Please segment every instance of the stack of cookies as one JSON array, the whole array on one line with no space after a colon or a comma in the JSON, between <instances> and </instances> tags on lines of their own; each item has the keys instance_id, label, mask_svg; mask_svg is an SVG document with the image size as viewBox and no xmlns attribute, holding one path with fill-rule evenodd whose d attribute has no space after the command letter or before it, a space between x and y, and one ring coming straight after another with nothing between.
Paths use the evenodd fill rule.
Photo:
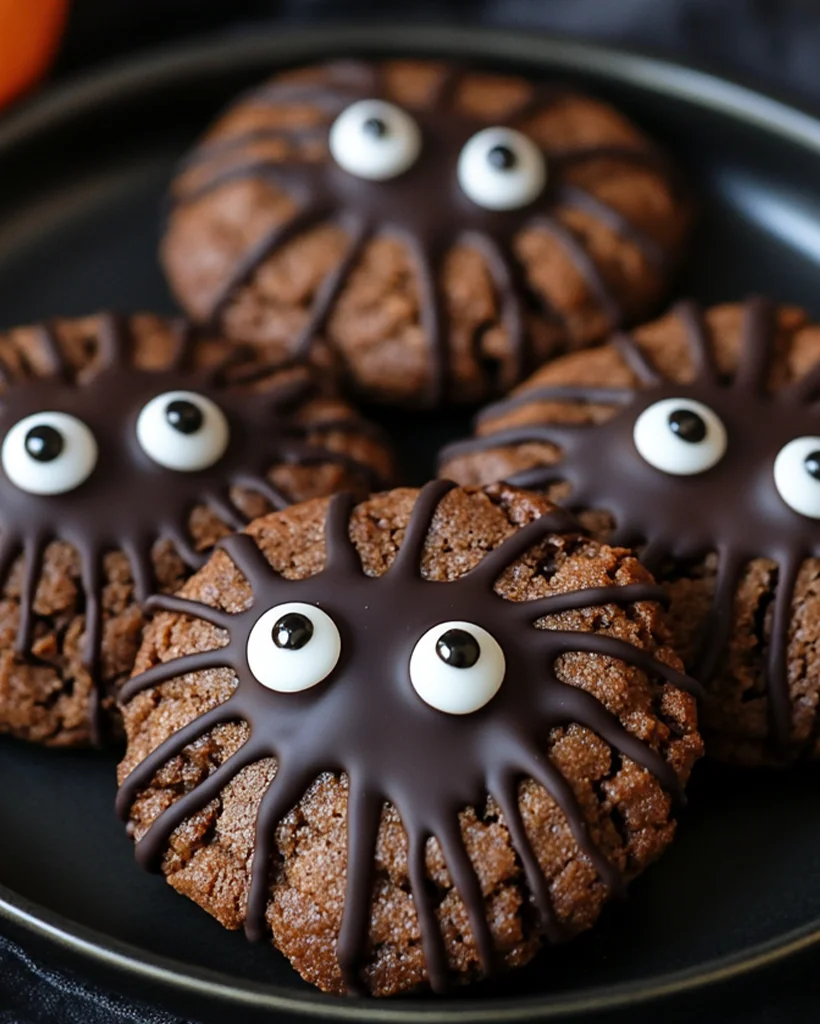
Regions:
<instances>
[{"instance_id":1,"label":"stack of cookies","mask_svg":"<svg viewBox=\"0 0 820 1024\"><path fill-rule=\"evenodd\" d=\"M103 314L13 330L0 337L0 731L43 745L124 745L117 805L141 862L228 927L274 944L302 976L326 992L388 995L431 987L437 993L527 964L542 946L576 936L672 842L684 788L701 753L746 764L785 764L820 755L820 332L800 311L760 299L704 311L691 301L640 327L669 296L694 214L690 190L664 154L618 111L572 89L432 61L343 61L287 72L237 100L182 163L171 185L160 259L185 318ZM423 488L404 486L379 409L400 406L425 423L459 406L479 406L473 438L451 440Z\"/></svg>"}]
</instances>

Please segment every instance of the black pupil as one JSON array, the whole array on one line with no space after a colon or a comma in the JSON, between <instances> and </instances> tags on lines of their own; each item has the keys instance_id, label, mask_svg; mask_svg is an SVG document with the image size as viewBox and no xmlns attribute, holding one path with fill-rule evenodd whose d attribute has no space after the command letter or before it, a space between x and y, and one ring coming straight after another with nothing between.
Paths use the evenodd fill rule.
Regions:
<instances>
[{"instance_id":1,"label":"black pupil","mask_svg":"<svg viewBox=\"0 0 820 1024\"><path fill-rule=\"evenodd\" d=\"M685 409L678 409L669 414L668 421L671 431L682 440L693 444L703 441L707 433L706 424L701 416L695 412Z\"/></svg>"},{"instance_id":2,"label":"black pupil","mask_svg":"<svg viewBox=\"0 0 820 1024\"><path fill-rule=\"evenodd\" d=\"M203 423L203 415L201 409L191 401L179 399L169 403L165 411L166 417L170 425L182 434L190 435L198 431Z\"/></svg>"},{"instance_id":3,"label":"black pupil","mask_svg":"<svg viewBox=\"0 0 820 1024\"><path fill-rule=\"evenodd\" d=\"M820 450L809 453L804 460L804 466L809 475L818 480L820 480Z\"/></svg>"},{"instance_id":4,"label":"black pupil","mask_svg":"<svg viewBox=\"0 0 820 1024\"><path fill-rule=\"evenodd\" d=\"M32 427L25 436L25 449L31 457L40 462L49 462L54 460L62 453L64 446L64 437L56 428L46 425Z\"/></svg>"},{"instance_id":5,"label":"black pupil","mask_svg":"<svg viewBox=\"0 0 820 1024\"><path fill-rule=\"evenodd\" d=\"M446 631L438 640L436 646L436 652L444 663L454 668L469 668L476 664L480 656L480 647L476 639L469 633L464 630L455 628Z\"/></svg>"},{"instance_id":6,"label":"black pupil","mask_svg":"<svg viewBox=\"0 0 820 1024\"><path fill-rule=\"evenodd\" d=\"M384 138L388 133L388 126L384 120L375 116L366 119L362 125L364 133L375 138Z\"/></svg>"},{"instance_id":7,"label":"black pupil","mask_svg":"<svg viewBox=\"0 0 820 1024\"><path fill-rule=\"evenodd\" d=\"M312 622L306 615L291 612L284 615L275 622L272 632L272 640L278 648L289 650L298 650L304 647L310 640L315 629Z\"/></svg>"},{"instance_id":8,"label":"black pupil","mask_svg":"<svg viewBox=\"0 0 820 1024\"><path fill-rule=\"evenodd\" d=\"M513 169L517 163L517 158L515 153L510 147L500 144L494 146L488 151L487 156L488 161L494 168L505 171Z\"/></svg>"}]
</instances>

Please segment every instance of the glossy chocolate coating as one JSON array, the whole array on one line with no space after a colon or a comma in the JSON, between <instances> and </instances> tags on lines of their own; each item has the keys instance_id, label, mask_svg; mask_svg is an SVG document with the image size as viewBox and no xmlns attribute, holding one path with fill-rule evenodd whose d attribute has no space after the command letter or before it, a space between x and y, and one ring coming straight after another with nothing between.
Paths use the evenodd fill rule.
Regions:
<instances>
[{"instance_id":1,"label":"glossy chocolate coating","mask_svg":"<svg viewBox=\"0 0 820 1024\"><path fill-rule=\"evenodd\" d=\"M137 857L146 867L158 867L173 830L213 799L247 765L274 756L277 773L259 806L246 927L249 938L263 938L276 827L321 772L345 772L348 778L348 851L345 908L338 943L338 959L349 988L356 988L369 927L374 850L382 806L387 800L396 807L408 838L408 866L431 986L441 992L448 972L441 936L426 886L424 852L428 837L436 837L466 909L485 973L493 973L493 944L480 887L461 838L457 814L467 806L480 806L488 791L498 801L526 875L544 932L553 939L561 937L547 885L524 828L516 797L519 778L528 776L543 785L563 811L579 845L610 889L620 888L621 876L588 835L584 814L564 776L540 752L551 728L577 722L599 733L615 750L651 771L668 790L679 794L677 774L661 755L633 735L592 695L557 678L554 663L567 652L588 652L616 658L675 685L691 689L692 681L628 642L600 634L534 627L539 618L572 609L659 599L662 591L651 583L590 588L521 603L502 598L493 588L499 576L534 546L556 533L578 533L574 519L558 508L522 527L466 574L447 582L428 581L420 571L423 549L438 503L453 485L439 480L421 490L395 560L382 576L366 576L349 534L351 499L341 494L331 499L326 522L326 563L320 574L294 581L278 576L249 535L235 535L220 543L249 583L255 600L246 611L234 614L180 597L153 598L150 606L202 619L226 631L226 646L160 663L125 684L123 701L164 682L200 670L229 666L238 681L232 697L167 738L126 777L117 799L122 817L163 764L220 723L242 720L250 727L248 742L201 783L162 812L137 844ZM408 670L413 647L428 630L456 616L490 631L503 647L507 671L499 692L474 714L448 715L428 706L414 691ZM342 637L341 655L334 671L315 688L298 693L274 693L258 683L247 666L246 645L254 624L266 610L293 600L319 606L333 619Z\"/></svg>"},{"instance_id":2,"label":"glossy chocolate coating","mask_svg":"<svg viewBox=\"0 0 820 1024\"><path fill-rule=\"evenodd\" d=\"M85 603L84 661L96 678L100 651L102 617L103 557L107 551L121 550L128 556L138 601L143 602L154 589L152 545L163 538L172 541L183 561L194 570L207 556L194 550L188 538L188 516L197 505L207 506L229 526L240 529L247 520L229 498L232 485L258 491L277 509L290 502L267 478L267 472L276 462L315 463L352 462L346 456L306 443L308 428L292 422L288 412L315 389L308 379L285 381L280 388L255 392L230 386L229 371L241 369L242 352L235 350L224 363L209 369L195 369L191 363L196 337L182 322L177 327L177 349L170 366L161 370L140 369L133 364L131 332L127 320L106 314L99 327L100 370L85 382L76 379L53 329L40 327L40 343L51 364L48 375L14 380L0 365L0 376L6 384L0 405L0 438L25 416L54 410L76 416L91 429L100 451L95 469L82 484L63 494L40 495L24 491L0 471L0 579L5 580L21 551L25 561L16 649L22 656L31 648L35 595L45 548L55 538L70 543L79 554ZM213 466L196 472L177 472L160 466L140 447L135 423L143 407L156 396L175 390L193 391L216 402L230 423L229 447ZM347 424L332 423L333 428L368 433L368 425L352 417ZM354 465L373 476L366 466Z\"/></svg>"},{"instance_id":3,"label":"glossy chocolate coating","mask_svg":"<svg viewBox=\"0 0 820 1024\"><path fill-rule=\"evenodd\" d=\"M689 670L706 685L718 668L733 629L732 607L740 578L747 563L756 558L771 559L778 567L766 667L772 735L779 748L786 749L791 733L791 703L788 681L787 654L792 599L799 569L805 559L820 556L820 521L795 512L779 495L772 470L777 454L791 439L820 434L820 364L789 386L774 390L768 385L776 346L775 309L767 299L747 300L738 367L729 378L721 374L715 364L699 307L689 301L676 307L686 329L695 375L689 384L668 380L649 362L634 339L623 333L612 339L641 386L615 389L574 385L524 390L509 400L489 406L479 417L484 423L541 399L614 405L614 415L601 424L533 423L450 445L441 454L442 465L460 455L531 442L554 444L562 450L559 461L511 476L508 482L538 489L563 480L572 486L567 504L573 509L605 509L615 520L613 543L639 548L642 561L658 575L669 562L695 563L716 551L718 570L713 601L699 652ZM692 399L710 408L725 425L729 446L720 461L704 473L678 477L652 467L637 451L633 437L635 422L645 409L666 398Z\"/></svg>"},{"instance_id":4,"label":"glossy chocolate coating","mask_svg":"<svg viewBox=\"0 0 820 1024\"><path fill-rule=\"evenodd\" d=\"M613 207L567 178L564 171L578 164L608 157L655 169L679 186L662 156L647 144L582 146L565 152L545 152L548 184L534 201L514 210L488 210L470 200L461 188L456 171L461 150L474 135L494 123L455 108L452 98L468 73L451 64L447 69L433 103L407 107L419 125L424 148L412 167L389 181L372 181L348 173L329 156L318 161L298 158L242 160L214 173L192 189L181 188L172 198L172 208L194 203L230 182L247 179L270 183L293 198L298 209L292 217L269 231L243 255L213 301L209 316L216 327L241 288L268 258L302 233L324 222L338 223L350 237L345 257L322 285L294 349L306 356L368 241L378 234L395 235L409 248L418 279L422 326L429 344L431 369L426 401L434 406L448 398L449 342L441 284L446 253L458 242L475 247L484 256L500 300L502 323L509 337L514 360L499 386L508 388L533 368L525 315L535 304L548 319L558 317L540 294L536 297L514 252L514 238L525 230L538 229L555 238L614 327L622 322L625 312L581 238L554 214L558 205L583 210L632 243L657 270L666 273L664 254L657 242ZM206 170L210 160L226 158L254 141L277 137L295 142L325 136L332 120L357 99L390 99L379 63L352 61L330 65L333 83L305 84L276 80L243 97L240 103L299 104L318 107L330 119L326 124L256 131L204 143L183 163L182 170ZM563 97L566 89L533 83L531 96L502 123L516 129Z\"/></svg>"}]
</instances>

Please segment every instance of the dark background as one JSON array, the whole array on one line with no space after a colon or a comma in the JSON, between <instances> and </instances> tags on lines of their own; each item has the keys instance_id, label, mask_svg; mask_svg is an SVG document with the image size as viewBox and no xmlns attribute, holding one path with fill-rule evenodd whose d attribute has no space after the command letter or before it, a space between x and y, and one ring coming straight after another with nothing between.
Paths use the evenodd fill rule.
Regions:
<instances>
[{"instance_id":1,"label":"dark background","mask_svg":"<svg viewBox=\"0 0 820 1024\"><path fill-rule=\"evenodd\" d=\"M323 21L411 20L425 22L464 22L560 32L648 49L742 78L759 87L792 96L820 110L820 0L460 0L418 0L386 6L385 0L74 0L68 30L53 76L56 81L134 50L209 31L247 32L261 19L289 25ZM0 935L0 1024L177 1024L179 1018L102 991L80 977L64 975L35 959L9 937ZM707 1024L816 1024L820 1018L820 961L809 953L790 964L695 999L682 999L641 1011L597 1018L603 1024L682 1024L697 1019Z\"/></svg>"}]
</instances>

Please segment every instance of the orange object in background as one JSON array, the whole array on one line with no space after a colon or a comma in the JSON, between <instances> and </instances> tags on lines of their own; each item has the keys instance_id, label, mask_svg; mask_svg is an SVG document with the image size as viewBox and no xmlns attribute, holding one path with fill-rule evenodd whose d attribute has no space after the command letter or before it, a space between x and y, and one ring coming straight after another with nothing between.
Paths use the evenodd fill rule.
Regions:
<instances>
[{"instance_id":1,"label":"orange object in background","mask_svg":"<svg viewBox=\"0 0 820 1024\"><path fill-rule=\"evenodd\" d=\"M68 0L0 0L0 107L30 87L46 72L57 50L65 23L69 5Z\"/></svg>"}]
</instances>

